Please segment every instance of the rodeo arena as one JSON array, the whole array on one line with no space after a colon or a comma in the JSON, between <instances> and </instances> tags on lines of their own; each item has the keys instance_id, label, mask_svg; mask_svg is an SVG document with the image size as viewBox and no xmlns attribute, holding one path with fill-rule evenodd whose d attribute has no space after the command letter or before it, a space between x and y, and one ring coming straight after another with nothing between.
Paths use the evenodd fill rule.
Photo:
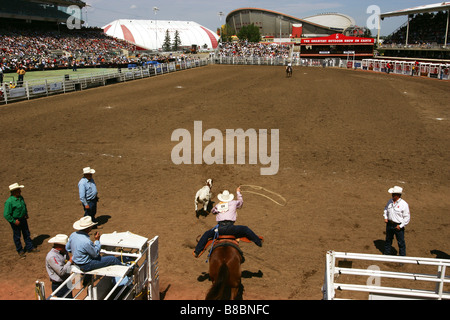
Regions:
<instances>
[{"instance_id":1,"label":"rodeo arena","mask_svg":"<svg viewBox=\"0 0 450 320\"><path fill-rule=\"evenodd\" d=\"M88 27L83 19L87 3L79 0L19 0L0 3L0 110L2 121L2 154L5 209L2 227L1 300L433 300L450 300L449 191L449 149L448 139L450 114L450 1L380 13L378 35L356 24L355 19L345 13L325 13L302 18L262 8L239 8L226 14L220 12L221 26L213 31L193 21L156 20L141 20L119 18L101 27ZM406 22L388 36L381 36L385 19L404 16ZM238 38L250 25L260 31L259 41ZM235 312L269 314L269 310L260 305ZM194 315L205 311L193 304L176 312ZM265 174L254 166L270 164L273 171ZM229 133L234 126L237 145L230 145ZM237 148L237 162L229 158ZM246 140L256 145L245 150ZM81 8L74 19L72 8ZM270 135L271 156L266 143Z\"/></svg>"}]
</instances>

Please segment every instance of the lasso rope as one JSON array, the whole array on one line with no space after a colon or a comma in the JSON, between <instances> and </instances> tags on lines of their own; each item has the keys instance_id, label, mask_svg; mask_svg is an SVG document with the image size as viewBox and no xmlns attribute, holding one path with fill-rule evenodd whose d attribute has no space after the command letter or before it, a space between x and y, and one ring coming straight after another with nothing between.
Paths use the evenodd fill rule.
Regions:
<instances>
[{"instance_id":1,"label":"lasso rope","mask_svg":"<svg viewBox=\"0 0 450 320\"><path fill-rule=\"evenodd\" d=\"M262 196L281 206L285 206L287 204L287 200L281 195L272 191L269 190L263 187L254 185L242 185L239 187L247 187L252 188L256 190L264 190L264 191L277 196L281 199L282 199L282 202L279 202L264 194L257 192L253 191L241 190L241 192L250 193Z\"/></svg>"}]
</instances>

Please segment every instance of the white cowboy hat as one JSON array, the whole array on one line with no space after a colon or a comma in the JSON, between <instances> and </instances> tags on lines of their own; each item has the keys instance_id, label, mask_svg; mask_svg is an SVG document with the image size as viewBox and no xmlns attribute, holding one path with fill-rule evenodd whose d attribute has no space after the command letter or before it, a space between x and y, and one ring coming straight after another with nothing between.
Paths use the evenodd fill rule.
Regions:
<instances>
[{"instance_id":1,"label":"white cowboy hat","mask_svg":"<svg viewBox=\"0 0 450 320\"><path fill-rule=\"evenodd\" d=\"M388 192L388 193L395 194L402 194L403 192L403 188L402 188L398 186L394 186L394 187L389 189Z\"/></svg>"},{"instance_id":2,"label":"white cowboy hat","mask_svg":"<svg viewBox=\"0 0 450 320\"><path fill-rule=\"evenodd\" d=\"M91 167L87 167L83 168L83 174L94 174L95 172L95 170L90 168Z\"/></svg>"},{"instance_id":3,"label":"white cowboy hat","mask_svg":"<svg viewBox=\"0 0 450 320\"><path fill-rule=\"evenodd\" d=\"M97 224L97 222L92 222L92 218L90 216L86 216L77 221L73 224L73 228L76 230L83 230Z\"/></svg>"},{"instance_id":4,"label":"white cowboy hat","mask_svg":"<svg viewBox=\"0 0 450 320\"><path fill-rule=\"evenodd\" d=\"M15 183L9 186L10 191L12 191L16 189L23 188L25 187L22 185L17 184L19 183Z\"/></svg>"},{"instance_id":5,"label":"white cowboy hat","mask_svg":"<svg viewBox=\"0 0 450 320\"><path fill-rule=\"evenodd\" d=\"M224 190L223 192L218 195L218 199L222 202L228 202L233 200L234 199L234 195L229 193L229 191L228 190Z\"/></svg>"},{"instance_id":6,"label":"white cowboy hat","mask_svg":"<svg viewBox=\"0 0 450 320\"><path fill-rule=\"evenodd\" d=\"M58 234L54 237L52 238L47 242L50 243L57 244L66 245L68 241L68 236L64 234Z\"/></svg>"}]
</instances>

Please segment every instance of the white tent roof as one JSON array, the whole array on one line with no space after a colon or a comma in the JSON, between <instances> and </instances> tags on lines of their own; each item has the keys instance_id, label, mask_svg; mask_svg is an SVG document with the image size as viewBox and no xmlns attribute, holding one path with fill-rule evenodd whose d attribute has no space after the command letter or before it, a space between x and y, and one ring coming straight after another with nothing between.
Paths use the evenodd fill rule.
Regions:
<instances>
[{"instance_id":1,"label":"white tent roof","mask_svg":"<svg viewBox=\"0 0 450 320\"><path fill-rule=\"evenodd\" d=\"M193 21L177 21L155 20L134 20L120 19L112 22L103 27L105 34L120 39L125 40L139 47L152 50L162 48L166 34L167 29L170 35L171 43L173 43L175 32L178 31L181 42L180 46L186 46L197 45L202 48L205 44L210 49L217 48L219 36L210 30Z\"/></svg>"},{"instance_id":2,"label":"white tent roof","mask_svg":"<svg viewBox=\"0 0 450 320\"><path fill-rule=\"evenodd\" d=\"M356 24L355 20L351 17L347 15L338 13L323 13L325 14L320 14L308 17L303 19L303 20L328 27L338 29L345 29Z\"/></svg>"},{"instance_id":3,"label":"white tent roof","mask_svg":"<svg viewBox=\"0 0 450 320\"><path fill-rule=\"evenodd\" d=\"M443 11L450 10L450 2L442 2L440 3L439 3L424 5L411 8L404 9L396 11L389 12L383 13L379 16L382 18L386 17L401 16L420 13L429 12Z\"/></svg>"}]
</instances>

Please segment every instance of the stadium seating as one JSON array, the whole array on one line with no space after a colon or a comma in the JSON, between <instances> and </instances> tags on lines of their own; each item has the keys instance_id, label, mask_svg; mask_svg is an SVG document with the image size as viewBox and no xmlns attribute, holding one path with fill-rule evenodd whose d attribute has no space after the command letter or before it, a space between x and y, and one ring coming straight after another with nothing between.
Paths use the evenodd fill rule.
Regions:
<instances>
[{"instance_id":1,"label":"stadium seating","mask_svg":"<svg viewBox=\"0 0 450 320\"><path fill-rule=\"evenodd\" d=\"M281 45L274 43L269 44L255 43L251 43L244 41L239 42L225 43L220 44L219 51L219 56L224 57L249 57L272 58L288 58L290 55L291 46L285 45Z\"/></svg>"},{"instance_id":2,"label":"stadium seating","mask_svg":"<svg viewBox=\"0 0 450 320\"><path fill-rule=\"evenodd\" d=\"M424 49L428 49L445 43L445 35L447 20L447 12L439 12L435 13L425 13L416 15L409 21L409 29L408 44L412 47L416 46ZM407 24L406 23L388 37L387 37L384 43L386 45L391 45L395 47L396 45L403 46L406 41ZM449 34L447 43L450 43L450 36Z\"/></svg>"},{"instance_id":3,"label":"stadium seating","mask_svg":"<svg viewBox=\"0 0 450 320\"><path fill-rule=\"evenodd\" d=\"M66 68L71 66L74 59L77 61L78 66L83 67L106 65L128 64L130 62L124 51L134 51L134 45L119 39L115 39L105 35L101 29L97 28L86 28L79 30L61 30L43 29L38 31L24 27L22 28L0 26L0 63L2 63L6 72L14 72L19 65L23 65L29 70L42 70L49 69Z\"/></svg>"}]
</instances>

